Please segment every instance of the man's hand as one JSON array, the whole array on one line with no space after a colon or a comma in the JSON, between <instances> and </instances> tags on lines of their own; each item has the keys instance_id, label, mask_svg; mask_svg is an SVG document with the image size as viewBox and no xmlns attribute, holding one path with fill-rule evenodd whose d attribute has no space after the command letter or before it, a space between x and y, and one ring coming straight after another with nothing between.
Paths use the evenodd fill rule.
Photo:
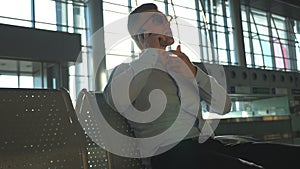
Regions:
<instances>
[{"instance_id":1,"label":"man's hand","mask_svg":"<svg viewBox=\"0 0 300 169\"><path fill-rule=\"evenodd\" d=\"M175 57L169 56L167 63L167 66L173 71L182 74L186 76L191 76L191 74L194 78L196 75L197 70L196 68L193 64L189 59L186 54L182 53L181 50L180 45L178 45L176 49L177 50L172 50L168 51L170 52L175 55L176 55ZM192 72L189 72L190 71Z\"/></svg>"}]
</instances>

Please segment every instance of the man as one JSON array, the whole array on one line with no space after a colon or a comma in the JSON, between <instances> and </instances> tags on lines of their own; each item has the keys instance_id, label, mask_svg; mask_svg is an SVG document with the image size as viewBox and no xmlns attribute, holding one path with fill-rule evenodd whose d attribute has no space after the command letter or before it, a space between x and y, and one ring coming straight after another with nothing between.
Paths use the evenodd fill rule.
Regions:
<instances>
[{"instance_id":1,"label":"man","mask_svg":"<svg viewBox=\"0 0 300 169\"><path fill-rule=\"evenodd\" d=\"M209 138L212 133L205 133L203 129L205 122L201 115L201 111L200 101L205 101L209 107L209 111L213 113L224 114L229 112L231 107L231 102L225 89L212 77L208 75L192 63L186 55L181 50L180 45L174 50L166 51L166 47L173 44L174 40L169 22L171 18L160 12L155 4L149 3L140 6L130 13L128 20L128 29L130 34L142 52L139 58L131 63L127 64L121 64L115 68L104 91L105 98L109 105L127 118L137 138L147 138L159 135L159 139L156 139L154 145L141 142L140 146L142 155L152 157L144 160L145 164L154 169L175 169L179 168L198 169L202 167L207 169L214 168L260 168L272 166L272 161L268 160L262 160L258 153L262 146L255 146L249 145L243 146L227 146L216 140ZM209 139L203 143L198 143L201 138ZM267 146L266 150L270 150L272 146ZM249 154L242 154L245 152L249 152ZM278 155L273 158L277 160ZM299 152L299 149L293 152ZM277 167L281 165L274 165Z\"/></svg>"}]
</instances>

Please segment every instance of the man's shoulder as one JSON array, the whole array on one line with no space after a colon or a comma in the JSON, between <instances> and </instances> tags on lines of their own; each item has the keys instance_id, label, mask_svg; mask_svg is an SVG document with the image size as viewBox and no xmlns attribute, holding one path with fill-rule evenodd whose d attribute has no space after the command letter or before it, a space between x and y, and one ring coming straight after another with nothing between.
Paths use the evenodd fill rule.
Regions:
<instances>
[{"instance_id":1,"label":"man's shoulder","mask_svg":"<svg viewBox=\"0 0 300 169\"><path fill-rule=\"evenodd\" d=\"M122 69L130 67L130 63L122 63L118 65L113 69Z\"/></svg>"}]
</instances>

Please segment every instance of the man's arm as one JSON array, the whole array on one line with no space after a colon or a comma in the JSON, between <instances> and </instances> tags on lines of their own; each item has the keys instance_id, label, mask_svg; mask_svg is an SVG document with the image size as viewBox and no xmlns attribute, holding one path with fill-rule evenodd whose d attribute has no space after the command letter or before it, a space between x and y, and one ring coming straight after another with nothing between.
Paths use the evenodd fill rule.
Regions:
<instances>
[{"instance_id":1,"label":"man's arm","mask_svg":"<svg viewBox=\"0 0 300 169\"><path fill-rule=\"evenodd\" d=\"M177 72L185 76L191 77L195 77L198 85L200 97L208 104L210 105L210 111L214 113L221 114L225 114L229 112L230 112L231 106L231 101L228 95L227 96L227 92L216 80L216 79L211 76L208 75L204 72L198 67L193 64L189 59L187 55L184 54L181 50L180 46L177 46L176 50L170 50L170 52L178 56L178 58L171 58L172 62L168 63L172 70ZM179 58L183 61L179 61L178 59Z\"/></svg>"},{"instance_id":2,"label":"man's arm","mask_svg":"<svg viewBox=\"0 0 300 169\"><path fill-rule=\"evenodd\" d=\"M210 107L210 111L214 113L221 114L225 114L230 112L231 108L231 100L227 93L226 89L225 89L218 83L216 79L211 76L208 75L199 68L200 67L195 66L197 69L196 77L195 77L199 88L199 92L201 97Z\"/></svg>"}]
</instances>

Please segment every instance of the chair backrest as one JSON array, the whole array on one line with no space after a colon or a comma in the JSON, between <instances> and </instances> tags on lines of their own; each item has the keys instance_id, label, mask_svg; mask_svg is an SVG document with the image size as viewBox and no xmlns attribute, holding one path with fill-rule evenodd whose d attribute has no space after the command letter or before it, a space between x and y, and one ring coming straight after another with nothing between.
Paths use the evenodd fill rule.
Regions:
<instances>
[{"instance_id":1,"label":"chair backrest","mask_svg":"<svg viewBox=\"0 0 300 169\"><path fill-rule=\"evenodd\" d=\"M71 100L67 91L63 89L58 90L54 89L18 89L0 88L0 146L0 169L56 169L60 168L87 169L87 159L85 135L77 119Z\"/></svg>"},{"instance_id":2,"label":"chair backrest","mask_svg":"<svg viewBox=\"0 0 300 169\"><path fill-rule=\"evenodd\" d=\"M87 135L93 137L94 140L89 137L88 142L89 146L88 151L89 166L101 166L106 169L145 169L145 167L142 163L142 160L138 158L130 158L117 155L110 152L102 148L103 146L101 141L102 137L101 132L103 132L103 128L100 127L99 121L96 121L97 118L95 118L97 111L90 109L92 108L86 105L90 103L84 99L87 97L94 97L102 114L111 127L120 133L126 135L130 137L134 137L133 131L131 129L125 118L117 112L112 109L106 102L104 98L102 93L92 92L88 92L87 90L83 89L80 93L77 98L76 107L77 114L79 113L81 114L79 118L85 131Z\"/></svg>"}]
</instances>

